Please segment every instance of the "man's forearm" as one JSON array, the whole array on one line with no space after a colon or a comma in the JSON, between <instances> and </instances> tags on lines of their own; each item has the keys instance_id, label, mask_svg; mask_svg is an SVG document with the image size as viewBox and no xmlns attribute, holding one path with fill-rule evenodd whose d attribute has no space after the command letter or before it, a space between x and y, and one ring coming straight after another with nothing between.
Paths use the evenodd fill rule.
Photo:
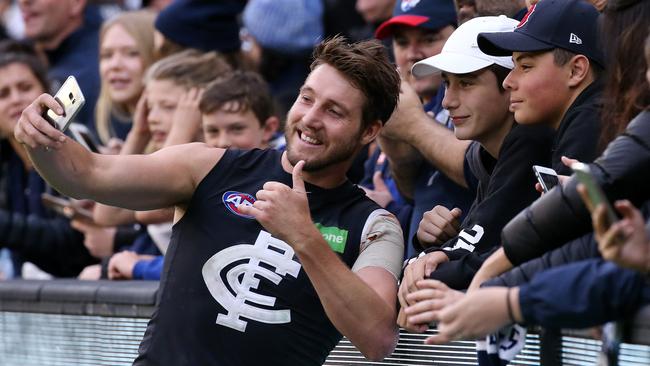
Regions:
<instances>
[{"instance_id":1,"label":"man's forearm","mask_svg":"<svg viewBox=\"0 0 650 366\"><path fill-rule=\"evenodd\" d=\"M90 174L93 164L93 158L90 152L73 141L69 140L58 150L47 150L41 147L36 148L26 147L29 156L39 174L53 187L62 194L76 198L85 198L87 195L85 187L88 187Z\"/></svg>"},{"instance_id":2,"label":"man's forearm","mask_svg":"<svg viewBox=\"0 0 650 366\"><path fill-rule=\"evenodd\" d=\"M390 354L394 348L397 340L397 332L395 302L388 299L391 293L396 294L397 285L394 278L388 271L374 267L368 267L360 270L367 279L363 279L350 270L331 250L319 234L306 245L295 246L297 255L319 296L329 318L339 331L344 335L368 358L372 360L379 360Z\"/></svg>"},{"instance_id":3,"label":"man's forearm","mask_svg":"<svg viewBox=\"0 0 650 366\"><path fill-rule=\"evenodd\" d=\"M463 187L467 187L467 183L464 175L464 160L466 152L470 142L458 140L452 131L441 125L433 121L428 121L425 123L419 123L417 129L412 129L405 132L406 141L419 151L423 158L455 182Z\"/></svg>"},{"instance_id":4,"label":"man's forearm","mask_svg":"<svg viewBox=\"0 0 650 366\"><path fill-rule=\"evenodd\" d=\"M422 157L414 147L403 141L385 137L379 137L377 141L388 160L392 175L398 189L403 196L409 199L413 199L414 183L420 166L422 161Z\"/></svg>"}]
</instances>

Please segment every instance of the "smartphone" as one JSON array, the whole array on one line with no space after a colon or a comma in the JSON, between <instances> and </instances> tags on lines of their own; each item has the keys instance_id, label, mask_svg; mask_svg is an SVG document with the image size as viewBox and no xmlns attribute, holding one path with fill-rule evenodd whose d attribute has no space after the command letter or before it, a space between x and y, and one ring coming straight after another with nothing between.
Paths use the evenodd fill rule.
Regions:
<instances>
[{"instance_id":1,"label":"smartphone","mask_svg":"<svg viewBox=\"0 0 650 366\"><path fill-rule=\"evenodd\" d=\"M88 128L84 125L79 123L72 122L69 126L69 130L71 135L76 141L87 149L95 153L100 153L99 147L100 145L95 138Z\"/></svg>"},{"instance_id":2,"label":"smartphone","mask_svg":"<svg viewBox=\"0 0 650 366\"><path fill-rule=\"evenodd\" d=\"M619 220L611 204L591 173L589 165L578 162L571 165L571 167L575 174L578 181L585 186L591 205L594 208L601 204L605 204L607 219L607 225L609 226Z\"/></svg>"},{"instance_id":3,"label":"smartphone","mask_svg":"<svg viewBox=\"0 0 650 366\"><path fill-rule=\"evenodd\" d=\"M45 112L43 116L52 126L63 132L73 120L85 103L85 99L77 82L74 76L69 76L54 96L55 100L63 107L64 111L63 115L59 116L50 109Z\"/></svg>"},{"instance_id":4,"label":"smartphone","mask_svg":"<svg viewBox=\"0 0 650 366\"><path fill-rule=\"evenodd\" d=\"M553 169L546 167L535 165L534 164L532 168L537 179L542 187L543 191L546 193L559 183L558 175Z\"/></svg>"},{"instance_id":5,"label":"smartphone","mask_svg":"<svg viewBox=\"0 0 650 366\"><path fill-rule=\"evenodd\" d=\"M44 206L49 208L53 210L53 211L70 219L78 219L86 221L93 221L93 217L92 212L84 208L75 206L70 199L65 198L56 196L46 193L42 193L41 198Z\"/></svg>"}]
</instances>

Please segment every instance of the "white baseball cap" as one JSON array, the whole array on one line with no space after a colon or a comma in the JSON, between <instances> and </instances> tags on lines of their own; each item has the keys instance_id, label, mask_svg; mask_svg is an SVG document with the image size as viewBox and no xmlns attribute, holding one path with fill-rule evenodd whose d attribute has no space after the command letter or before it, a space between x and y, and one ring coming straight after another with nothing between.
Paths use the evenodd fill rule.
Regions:
<instances>
[{"instance_id":1,"label":"white baseball cap","mask_svg":"<svg viewBox=\"0 0 650 366\"><path fill-rule=\"evenodd\" d=\"M487 16L474 18L464 23L453 32L446 42L440 54L429 57L414 64L412 68L412 74L417 77L422 77L437 73L442 71L455 74L464 74L476 71L494 64L510 69L514 67L511 56L503 57L491 56L484 53L478 48L477 37L479 33L488 32L512 32L519 22L504 15L499 16Z\"/></svg>"}]
</instances>

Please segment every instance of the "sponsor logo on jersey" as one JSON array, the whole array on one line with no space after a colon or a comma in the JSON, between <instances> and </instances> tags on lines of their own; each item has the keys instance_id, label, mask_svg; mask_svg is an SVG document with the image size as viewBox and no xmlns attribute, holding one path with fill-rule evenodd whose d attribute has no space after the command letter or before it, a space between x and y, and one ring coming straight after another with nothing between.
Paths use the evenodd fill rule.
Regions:
<instances>
[{"instance_id":1,"label":"sponsor logo on jersey","mask_svg":"<svg viewBox=\"0 0 650 366\"><path fill-rule=\"evenodd\" d=\"M219 313L216 320L216 324L244 332L248 323L246 319L269 324L281 324L291 322L291 311L287 309L274 309L276 298L252 291L258 288L261 278L265 279L277 285L288 275L297 278L301 268L300 264L294 259L294 251L288 244L271 236L268 232L260 231L254 245L248 244L234 245L218 252L205 262L202 268L203 279L213 298L225 309L225 313Z\"/></svg>"},{"instance_id":2,"label":"sponsor logo on jersey","mask_svg":"<svg viewBox=\"0 0 650 366\"><path fill-rule=\"evenodd\" d=\"M348 235L348 231L337 227L327 227L317 222L315 225L329 245L332 250L338 253L344 253Z\"/></svg>"},{"instance_id":3,"label":"sponsor logo on jersey","mask_svg":"<svg viewBox=\"0 0 650 366\"><path fill-rule=\"evenodd\" d=\"M405 12L406 12L412 9L417 6L417 4L421 1L419 0L402 0L400 6L402 11Z\"/></svg>"},{"instance_id":4,"label":"sponsor logo on jersey","mask_svg":"<svg viewBox=\"0 0 650 366\"><path fill-rule=\"evenodd\" d=\"M252 195L245 193L233 191L226 191L222 197L222 201L229 211L239 216L251 219L253 218L252 216L243 214L240 210L239 207L243 205L246 206L252 206L255 201L255 199Z\"/></svg>"}]
</instances>

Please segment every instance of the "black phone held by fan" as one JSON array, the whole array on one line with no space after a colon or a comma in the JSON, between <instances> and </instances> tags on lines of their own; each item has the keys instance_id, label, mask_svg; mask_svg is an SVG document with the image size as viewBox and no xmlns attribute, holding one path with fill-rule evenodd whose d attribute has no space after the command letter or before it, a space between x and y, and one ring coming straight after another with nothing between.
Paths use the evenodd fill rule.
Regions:
<instances>
[{"instance_id":1,"label":"black phone held by fan","mask_svg":"<svg viewBox=\"0 0 650 366\"><path fill-rule=\"evenodd\" d=\"M550 190L559 183L559 179L557 173L553 169L537 165L533 165L533 170L536 177L541 186L544 193L548 192Z\"/></svg>"}]
</instances>

